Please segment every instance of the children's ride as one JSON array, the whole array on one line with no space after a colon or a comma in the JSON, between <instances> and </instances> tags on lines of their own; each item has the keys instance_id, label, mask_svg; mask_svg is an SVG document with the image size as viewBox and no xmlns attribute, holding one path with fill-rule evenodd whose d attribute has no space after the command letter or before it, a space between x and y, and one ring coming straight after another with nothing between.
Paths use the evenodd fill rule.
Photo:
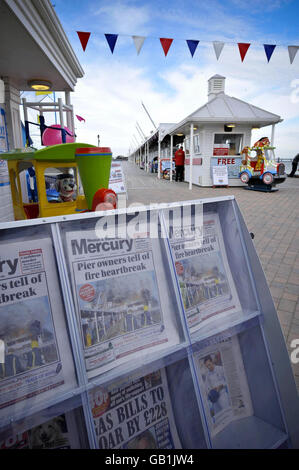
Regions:
<instances>
[{"instance_id":1,"label":"children's ride","mask_svg":"<svg viewBox=\"0 0 299 470\"><path fill-rule=\"evenodd\" d=\"M92 206L93 198L98 189L108 188L111 162L112 156L110 148L99 148L85 143L68 143L52 146L40 150L26 149L1 154L1 158L7 160L8 166L15 219L19 220L61 215L73 214L87 209L94 210ZM81 179L84 192L81 188Z\"/></svg>"},{"instance_id":2,"label":"children's ride","mask_svg":"<svg viewBox=\"0 0 299 470\"><path fill-rule=\"evenodd\" d=\"M240 168L239 178L243 183L249 184L246 189L250 189L264 191L271 191L276 185L284 182L286 178L285 169L285 165L282 163L276 162L274 152L275 147L270 146L269 138L265 137L258 141L251 147L245 147L242 151L245 157ZM256 152L253 156L251 152Z\"/></svg>"}]
</instances>

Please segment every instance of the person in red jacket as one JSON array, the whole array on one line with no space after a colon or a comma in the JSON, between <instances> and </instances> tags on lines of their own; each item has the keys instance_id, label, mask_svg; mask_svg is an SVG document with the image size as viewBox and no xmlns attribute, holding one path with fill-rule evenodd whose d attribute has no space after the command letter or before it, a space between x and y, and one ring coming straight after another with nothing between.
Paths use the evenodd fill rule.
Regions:
<instances>
[{"instance_id":1,"label":"person in red jacket","mask_svg":"<svg viewBox=\"0 0 299 470\"><path fill-rule=\"evenodd\" d=\"M178 150L175 152L175 156L174 158L175 162L176 174L175 181L177 182L179 178L180 183L181 182L183 181L184 173L184 169L185 153L182 147L181 145Z\"/></svg>"}]
</instances>

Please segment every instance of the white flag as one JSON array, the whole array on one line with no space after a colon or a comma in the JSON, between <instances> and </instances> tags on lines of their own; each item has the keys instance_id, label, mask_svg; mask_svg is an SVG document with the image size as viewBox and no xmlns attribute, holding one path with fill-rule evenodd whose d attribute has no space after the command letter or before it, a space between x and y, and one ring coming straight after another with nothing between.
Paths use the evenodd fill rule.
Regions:
<instances>
[{"instance_id":1,"label":"white flag","mask_svg":"<svg viewBox=\"0 0 299 470\"><path fill-rule=\"evenodd\" d=\"M141 36L137 36L133 35L132 37L136 48L136 49L138 56L145 40L145 37Z\"/></svg>"},{"instance_id":2,"label":"white flag","mask_svg":"<svg viewBox=\"0 0 299 470\"><path fill-rule=\"evenodd\" d=\"M214 50L216 55L217 61L219 58L225 43L224 42L215 41L213 42Z\"/></svg>"},{"instance_id":3,"label":"white flag","mask_svg":"<svg viewBox=\"0 0 299 470\"><path fill-rule=\"evenodd\" d=\"M292 64L299 48L299 46L288 46L288 47L290 62Z\"/></svg>"}]
</instances>

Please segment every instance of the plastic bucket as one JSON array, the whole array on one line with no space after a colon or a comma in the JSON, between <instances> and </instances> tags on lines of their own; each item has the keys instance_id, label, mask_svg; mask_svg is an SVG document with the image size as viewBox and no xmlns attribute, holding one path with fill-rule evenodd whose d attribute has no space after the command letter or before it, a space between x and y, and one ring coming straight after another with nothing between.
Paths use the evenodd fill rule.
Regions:
<instances>
[{"instance_id":1,"label":"plastic bucket","mask_svg":"<svg viewBox=\"0 0 299 470\"><path fill-rule=\"evenodd\" d=\"M75 157L78 167L88 207L91 211L93 197L97 190L101 188L108 188L109 182L112 154L111 149L107 147L88 147L86 148L77 148L76 150Z\"/></svg>"}]
</instances>

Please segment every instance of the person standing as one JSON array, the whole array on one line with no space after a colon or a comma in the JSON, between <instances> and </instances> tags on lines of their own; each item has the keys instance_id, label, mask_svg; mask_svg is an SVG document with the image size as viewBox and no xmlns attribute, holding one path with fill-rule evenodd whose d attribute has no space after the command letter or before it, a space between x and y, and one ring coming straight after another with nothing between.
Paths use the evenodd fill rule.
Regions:
<instances>
[{"instance_id":1,"label":"person standing","mask_svg":"<svg viewBox=\"0 0 299 470\"><path fill-rule=\"evenodd\" d=\"M296 173L299 161L299 153L293 158L292 165L292 169L291 173L286 176L290 177L294 177L295 173Z\"/></svg>"},{"instance_id":2,"label":"person standing","mask_svg":"<svg viewBox=\"0 0 299 470\"><path fill-rule=\"evenodd\" d=\"M184 151L181 145L178 150L175 153L175 158L174 156L176 173L175 181L177 182L179 178L180 183L181 182L183 181L184 173L185 151L184 153Z\"/></svg>"}]
</instances>

